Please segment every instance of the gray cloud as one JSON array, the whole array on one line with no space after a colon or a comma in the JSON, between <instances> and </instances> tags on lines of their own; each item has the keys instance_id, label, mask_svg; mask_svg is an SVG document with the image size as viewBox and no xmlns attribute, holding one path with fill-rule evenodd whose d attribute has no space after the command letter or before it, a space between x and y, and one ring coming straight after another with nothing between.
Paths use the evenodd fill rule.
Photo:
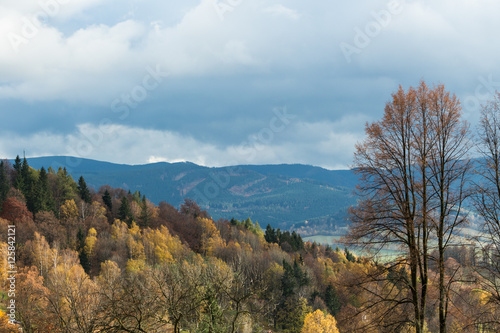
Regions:
<instances>
[{"instance_id":1,"label":"gray cloud","mask_svg":"<svg viewBox=\"0 0 500 333\"><path fill-rule=\"evenodd\" d=\"M113 135L89 150L85 157L135 164L158 160L188 160L208 165L224 165L232 162L245 163L237 147L268 127L275 108L284 107L297 118L285 131L274 133L273 140L259 143L250 163L308 163L333 168L344 167L351 162L354 143L362 138L365 122L380 118L391 93L401 84L406 87L424 79L430 83L443 83L463 100L465 118L476 122L478 109L500 86L500 65L496 59L500 46L495 40L500 24L496 17L500 4L489 2L488 6L468 1L364 1L353 3L286 1L270 2L266 0L231 2L223 0L193 0L175 3L163 2L81 0L72 2L53 0L60 6L45 11L38 3L0 4L0 34L8 37L0 40L0 107L2 111L0 157L11 157L25 149L32 155L66 154L102 126L114 128Z\"/></svg>"}]
</instances>

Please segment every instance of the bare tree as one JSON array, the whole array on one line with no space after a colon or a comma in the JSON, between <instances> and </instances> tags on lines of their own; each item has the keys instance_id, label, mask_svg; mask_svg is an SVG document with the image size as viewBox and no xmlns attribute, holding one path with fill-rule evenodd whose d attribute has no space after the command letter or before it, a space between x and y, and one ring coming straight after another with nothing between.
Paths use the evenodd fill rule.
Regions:
<instances>
[{"instance_id":1,"label":"bare tree","mask_svg":"<svg viewBox=\"0 0 500 333\"><path fill-rule=\"evenodd\" d=\"M419 236L421 200L419 196L422 184L419 163L427 158L418 155L425 151L416 149L419 142L414 134L425 132L425 128L416 129L425 122L418 122L418 108L417 91L412 87L406 93L401 86L392 96L392 101L386 104L383 120L366 125L367 138L356 146L354 167L361 176L361 182L357 188L360 199L357 206L350 209L351 226L347 238L348 244L354 244L377 253L388 248L396 248L407 256L388 265L380 265L373 275L367 276L366 283L383 279L390 270L408 266L411 277L404 282L406 294L399 293L398 297L379 295L376 303L385 302L388 309L404 304L410 303L413 307L413 318L407 317L393 323L394 327L401 327L409 321L415 326L417 333L423 332L424 323L423 314L425 308L426 288L420 288L418 274L424 274L422 260L427 260L427 256L421 256L427 239ZM367 304L367 308L373 308L374 304Z\"/></svg>"},{"instance_id":2,"label":"bare tree","mask_svg":"<svg viewBox=\"0 0 500 333\"><path fill-rule=\"evenodd\" d=\"M450 245L459 226L465 222L462 205L470 193L466 189L470 165L467 155L470 148L468 125L460 119L460 105L456 97L446 92L442 84L431 89L422 81L418 88L409 88L406 93L401 87L392 96L392 101L387 103L382 120L366 125L367 138L356 146L354 168L361 177L361 183L357 188L360 199L357 206L350 209L351 227L346 239L348 244L360 246L377 254L382 250L390 248L400 250L401 258L381 266L366 281L379 282L391 271L398 271L402 268L409 270L409 277L401 280L403 286L396 295L392 292L375 298L377 303L385 302L388 309L412 304L413 316L408 316L392 323L395 328L410 324L415 327L417 333L424 330L428 288L428 275L430 255L429 246L434 237L437 243L440 293L440 325L445 332L449 292L452 280L445 280L444 263L444 251ZM380 322L380 317L375 316L373 323ZM389 317L383 310L379 315ZM373 304L366 304L366 308L373 308Z\"/></svg>"},{"instance_id":3,"label":"bare tree","mask_svg":"<svg viewBox=\"0 0 500 333\"><path fill-rule=\"evenodd\" d=\"M489 295L488 299L489 309L481 319L494 329L500 329L500 321L494 312L500 310L500 93L498 93L493 100L486 104L482 109L479 129L478 146L481 155L479 172L481 176L481 181L477 183L477 190L474 201L476 210L484 220L483 233L478 240L483 260L478 261L476 270L480 277L480 282L483 290Z\"/></svg>"},{"instance_id":4,"label":"bare tree","mask_svg":"<svg viewBox=\"0 0 500 333\"><path fill-rule=\"evenodd\" d=\"M429 95L430 116L430 125L435 141L428 165L431 174L429 189L432 193L431 222L437 242L438 257L437 262L439 277L439 318L440 332L444 333L447 329L447 320L451 287L455 281L454 274L448 276L445 271L445 252L448 247L456 244L459 240L458 235L462 226L467 223L467 212L463 207L465 202L472 195L470 178L472 165L469 156L469 152L472 148L469 124L461 119L461 108L459 100L453 95L446 91L443 85L439 85L432 90Z\"/></svg>"}]
</instances>

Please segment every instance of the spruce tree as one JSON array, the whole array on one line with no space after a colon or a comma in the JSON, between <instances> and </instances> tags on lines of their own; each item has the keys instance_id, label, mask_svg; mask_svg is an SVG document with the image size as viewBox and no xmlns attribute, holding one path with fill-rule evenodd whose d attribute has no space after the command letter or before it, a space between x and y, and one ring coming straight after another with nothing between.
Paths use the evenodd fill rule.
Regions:
<instances>
[{"instance_id":1,"label":"spruce tree","mask_svg":"<svg viewBox=\"0 0 500 333\"><path fill-rule=\"evenodd\" d=\"M8 175L6 170L4 161L0 161L0 208L2 203L5 200L10 189L10 183Z\"/></svg>"},{"instance_id":2,"label":"spruce tree","mask_svg":"<svg viewBox=\"0 0 500 333\"><path fill-rule=\"evenodd\" d=\"M88 274L90 273L90 265L87 254L85 251L85 234L83 231L82 227L80 226L77 234L78 248L80 263L85 272Z\"/></svg>"},{"instance_id":3,"label":"spruce tree","mask_svg":"<svg viewBox=\"0 0 500 333\"><path fill-rule=\"evenodd\" d=\"M34 191L34 213L41 211L55 211L55 205L53 197L52 192L49 187L48 175L44 167L41 167L39 173L38 180L36 183Z\"/></svg>"},{"instance_id":4,"label":"spruce tree","mask_svg":"<svg viewBox=\"0 0 500 333\"><path fill-rule=\"evenodd\" d=\"M23 159L18 177L16 179L16 186L23 194L26 200L26 204L29 211L33 213L37 212L35 207L37 198L39 194L39 191L37 187L38 183L37 181L36 174L33 174L31 169L26 158Z\"/></svg>"},{"instance_id":5,"label":"spruce tree","mask_svg":"<svg viewBox=\"0 0 500 333\"><path fill-rule=\"evenodd\" d=\"M141 226L146 227L150 225L152 217L150 211L149 212L147 201L145 195L143 195L141 203L141 209L140 218L139 216Z\"/></svg>"},{"instance_id":6,"label":"spruce tree","mask_svg":"<svg viewBox=\"0 0 500 333\"><path fill-rule=\"evenodd\" d=\"M22 171L22 161L19 156L20 155L17 155L13 167L15 171L14 186L17 189L22 190L24 183L24 178L23 180L21 169Z\"/></svg>"},{"instance_id":7,"label":"spruce tree","mask_svg":"<svg viewBox=\"0 0 500 333\"><path fill-rule=\"evenodd\" d=\"M102 197L104 204L108 207L111 212L112 210L112 199L110 194L108 190L106 189Z\"/></svg>"},{"instance_id":8,"label":"spruce tree","mask_svg":"<svg viewBox=\"0 0 500 333\"><path fill-rule=\"evenodd\" d=\"M78 181L78 190L80 198L84 201L89 204L91 203L91 195L84 178L81 176Z\"/></svg>"},{"instance_id":9,"label":"spruce tree","mask_svg":"<svg viewBox=\"0 0 500 333\"><path fill-rule=\"evenodd\" d=\"M131 210L130 204L128 199L127 196L123 196L121 200L121 204L119 208L118 215L118 217L120 220L125 222L130 226L133 220L133 216Z\"/></svg>"},{"instance_id":10,"label":"spruce tree","mask_svg":"<svg viewBox=\"0 0 500 333\"><path fill-rule=\"evenodd\" d=\"M338 296L335 290L332 285L328 285L327 289L326 290L324 300L330 312L333 316L340 312L341 304Z\"/></svg>"}]
</instances>

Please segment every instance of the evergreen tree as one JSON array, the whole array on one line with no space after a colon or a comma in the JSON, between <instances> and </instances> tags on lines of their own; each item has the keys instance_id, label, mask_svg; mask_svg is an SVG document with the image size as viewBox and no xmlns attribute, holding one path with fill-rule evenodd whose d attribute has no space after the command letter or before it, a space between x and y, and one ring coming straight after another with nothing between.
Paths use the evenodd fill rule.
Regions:
<instances>
[{"instance_id":1,"label":"evergreen tree","mask_svg":"<svg viewBox=\"0 0 500 333\"><path fill-rule=\"evenodd\" d=\"M78 190L80 198L85 202L89 204L91 203L91 195L84 178L81 176L78 181Z\"/></svg>"},{"instance_id":2,"label":"evergreen tree","mask_svg":"<svg viewBox=\"0 0 500 333\"><path fill-rule=\"evenodd\" d=\"M23 175L23 162L20 158L18 154L15 160L14 167L15 173L14 186L15 188L20 190L24 193L23 189L24 187L24 183L25 183Z\"/></svg>"},{"instance_id":3,"label":"evergreen tree","mask_svg":"<svg viewBox=\"0 0 500 333\"><path fill-rule=\"evenodd\" d=\"M144 227L146 227L150 225L152 219L152 215L148 207L147 201L145 196L142 197L141 206L141 211L139 219L140 221L140 225Z\"/></svg>"},{"instance_id":4,"label":"evergreen tree","mask_svg":"<svg viewBox=\"0 0 500 333\"><path fill-rule=\"evenodd\" d=\"M266 241L269 243L277 243L278 241L275 229L270 226L272 225L268 224L266 228L265 236L264 236Z\"/></svg>"},{"instance_id":5,"label":"evergreen tree","mask_svg":"<svg viewBox=\"0 0 500 333\"><path fill-rule=\"evenodd\" d=\"M23 159L21 166L20 173L16 179L16 186L23 194L26 200L26 204L29 211L33 213L37 212L36 208L39 195L38 182L36 171L32 171L30 167L26 158Z\"/></svg>"},{"instance_id":6,"label":"evergreen tree","mask_svg":"<svg viewBox=\"0 0 500 333\"><path fill-rule=\"evenodd\" d=\"M283 263L284 273L281 280L282 293L284 300L288 297L293 295L296 287L297 287L297 283L292 266L285 260L283 258Z\"/></svg>"},{"instance_id":7,"label":"evergreen tree","mask_svg":"<svg viewBox=\"0 0 500 333\"><path fill-rule=\"evenodd\" d=\"M112 210L112 199L110 194L108 190L106 189L102 197L104 204L108 207L111 212Z\"/></svg>"},{"instance_id":8,"label":"evergreen tree","mask_svg":"<svg viewBox=\"0 0 500 333\"><path fill-rule=\"evenodd\" d=\"M356 259L352 253L346 248L345 249L345 255L347 260L354 263L355 261L356 263Z\"/></svg>"},{"instance_id":9,"label":"evergreen tree","mask_svg":"<svg viewBox=\"0 0 500 333\"><path fill-rule=\"evenodd\" d=\"M8 175L6 170L6 166L4 162L5 161L0 161L0 205L6 199L8 192L10 189L10 183Z\"/></svg>"},{"instance_id":10,"label":"evergreen tree","mask_svg":"<svg viewBox=\"0 0 500 333\"><path fill-rule=\"evenodd\" d=\"M332 285L328 285L327 289L326 290L324 300L330 312L333 316L340 312L341 304L338 296L335 290Z\"/></svg>"},{"instance_id":11,"label":"evergreen tree","mask_svg":"<svg viewBox=\"0 0 500 333\"><path fill-rule=\"evenodd\" d=\"M21 174L23 183L22 184L22 190L26 197L28 197L27 193L30 189L30 185L32 185L32 180L30 172L30 167L26 158L23 158L23 160L21 168Z\"/></svg>"},{"instance_id":12,"label":"evergreen tree","mask_svg":"<svg viewBox=\"0 0 500 333\"><path fill-rule=\"evenodd\" d=\"M77 243L80 262L80 263L82 267L88 275L90 272L90 265L87 254L85 250L85 234L81 226L80 226L78 230L77 237Z\"/></svg>"},{"instance_id":13,"label":"evergreen tree","mask_svg":"<svg viewBox=\"0 0 500 333\"><path fill-rule=\"evenodd\" d=\"M141 195L140 191L135 191L132 195L132 200L134 201L138 204L142 203L141 202ZM130 191L129 189L129 193L130 195Z\"/></svg>"},{"instance_id":14,"label":"evergreen tree","mask_svg":"<svg viewBox=\"0 0 500 333\"><path fill-rule=\"evenodd\" d=\"M133 218L129 201L127 197L128 196L123 196L121 200L121 204L119 208L118 214L118 218L122 221L126 222L129 226L132 224Z\"/></svg>"},{"instance_id":15,"label":"evergreen tree","mask_svg":"<svg viewBox=\"0 0 500 333\"><path fill-rule=\"evenodd\" d=\"M16 189L20 189L21 186L20 185L24 182L20 179L21 175L21 172L22 162L19 156L20 155L17 155L13 166L15 173L13 180L14 184L13 184Z\"/></svg>"},{"instance_id":16,"label":"evergreen tree","mask_svg":"<svg viewBox=\"0 0 500 333\"><path fill-rule=\"evenodd\" d=\"M55 206L51 190L49 188L48 176L46 171L44 167L42 167L39 172L38 179L34 184L33 193L33 213L37 214L36 213L40 211L46 211L55 210Z\"/></svg>"},{"instance_id":17,"label":"evergreen tree","mask_svg":"<svg viewBox=\"0 0 500 333\"><path fill-rule=\"evenodd\" d=\"M244 225L247 230L252 230L254 226L253 223L250 218L248 218L244 221Z\"/></svg>"},{"instance_id":18,"label":"evergreen tree","mask_svg":"<svg viewBox=\"0 0 500 333\"><path fill-rule=\"evenodd\" d=\"M77 185L73 179L68 173L66 169L59 167L58 172L57 170L56 187L57 195L55 195L56 207L60 207L65 201L75 199L78 192Z\"/></svg>"},{"instance_id":19,"label":"evergreen tree","mask_svg":"<svg viewBox=\"0 0 500 333\"><path fill-rule=\"evenodd\" d=\"M20 173L22 164L22 162L19 156L20 155L17 155L15 160L14 165L13 167L16 172L19 173Z\"/></svg>"}]
</instances>

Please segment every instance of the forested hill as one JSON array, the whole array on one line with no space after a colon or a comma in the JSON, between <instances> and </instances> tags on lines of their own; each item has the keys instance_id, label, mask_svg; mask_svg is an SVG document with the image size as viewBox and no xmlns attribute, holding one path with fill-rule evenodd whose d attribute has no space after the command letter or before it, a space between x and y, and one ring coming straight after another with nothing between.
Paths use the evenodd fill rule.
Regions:
<instances>
[{"instance_id":1,"label":"forested hill","mask_svg":"<svg viewBox=\"0 0 500 333\"><path fill-rule=\"evenodd\" d=\"M330 170L307 165L247 165L217 168L204 167L191 163L158 163L143 165L125 165L71 157L54 156L50 157L28 158L29 164L37 170L42 166L55 168L65 167L75 180L83 176L89 186L97 190L103 185L123 188L132 192L138 191L146 195L154 204L164 200L177 208L187 198L193 199L216 219L223 217L233 217L237 219L245 219L249 217L263 225L270 224L276 228L300 230L303 235L314 234L340 234L345 226L345 211L354 201L352 193L357 181L357 176L350 170Z\"/></svg>"}]
</instances>

